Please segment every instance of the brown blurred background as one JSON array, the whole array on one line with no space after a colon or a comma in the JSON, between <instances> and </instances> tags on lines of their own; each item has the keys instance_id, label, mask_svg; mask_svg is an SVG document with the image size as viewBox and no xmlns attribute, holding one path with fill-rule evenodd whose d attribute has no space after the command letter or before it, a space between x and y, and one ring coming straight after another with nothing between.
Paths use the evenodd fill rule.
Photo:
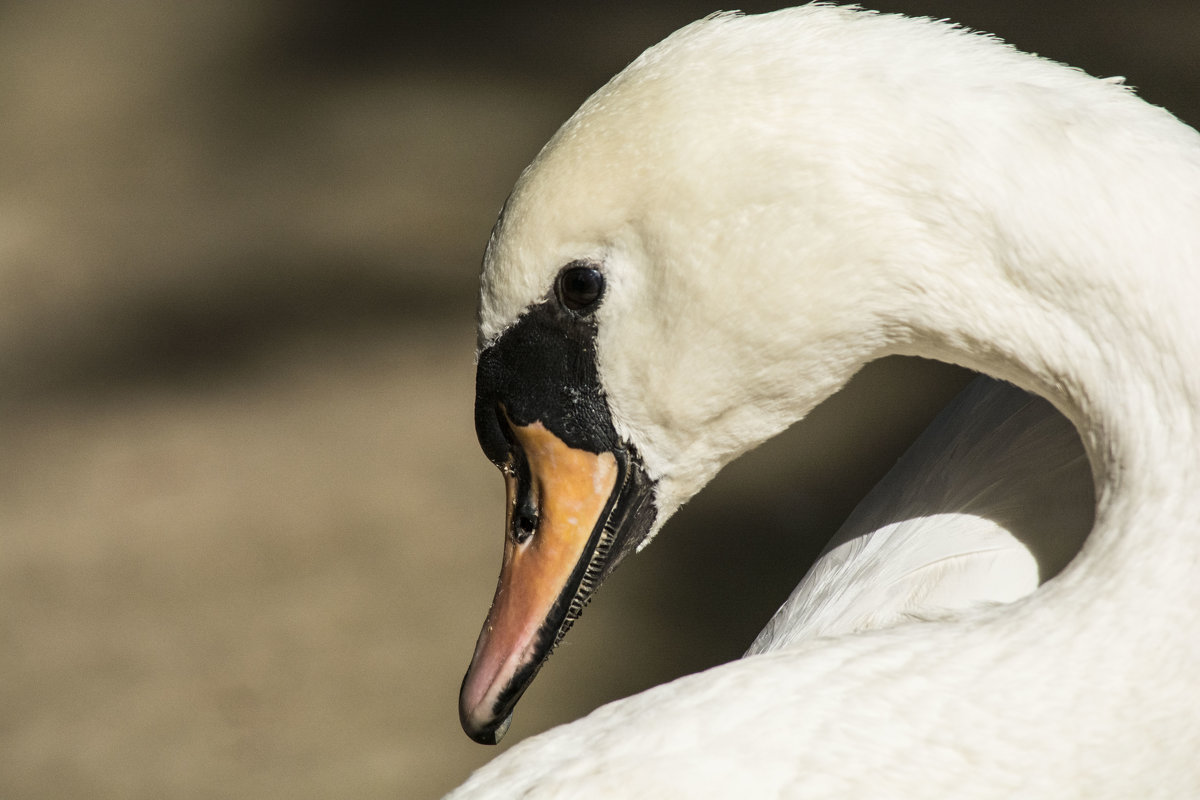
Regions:
<instances>
[{"instance_id":1,"label":"brown blurred background","mask_svg":"<svg viewBox=\"0 0 1200 800\"><path fill-rule=\"evenodd\" d=\"M52 0L0 4L0 798L434 797L499 751L469 743L456 723L456 692L494 586L501 544L501 481L477 450L471 425L474 285L484 240L513 179L571 109L648 44L717 7L701 2L520 3L424 10L387 2ZM739 655L849 509L963 378L957 370L913 359L876 363L806 422L732 467L608 584L522 702L505 746L620 696ZM1141 2L917 1L878 3L886 9L950 17L1101 75L1119 74L1193 124L1200 118L1200 5L1191 0Z\"/></svg>"}]
</instances>

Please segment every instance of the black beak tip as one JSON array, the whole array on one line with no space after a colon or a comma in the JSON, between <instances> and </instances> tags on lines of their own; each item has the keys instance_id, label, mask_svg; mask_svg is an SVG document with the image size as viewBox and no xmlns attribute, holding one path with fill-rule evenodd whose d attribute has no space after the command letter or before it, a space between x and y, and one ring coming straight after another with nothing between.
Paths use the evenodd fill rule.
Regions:
<instances>
[{"instance_id":1,"label":"black beak tip","mask_svg":"<svg viewBox=\"0 0 1200 800\"><path fill-rule=\"evenodd\" d=\"M478 744L495 745L499 743L510 727L512 718L511 709L501 720L490 714L486 720L479 720L472 713L473 709L467 707L464 692L460 688L459 703L459 717L461 726L468 737ZM464 676L464 687L468 676Z\"/></svg>"},{"instance_id":2,"label":"black beak tip","mask_svg":"<svg viewBox=\"0 0 1200 800\"><path fill-rule=\"evenodd\" d=\"M464 730L469 738L478 744L491 745L498 745L510 727L513 715L510 713L497 723L481 727L475 727L466 720L462 720Z\"/></svg>"}]
</instances>

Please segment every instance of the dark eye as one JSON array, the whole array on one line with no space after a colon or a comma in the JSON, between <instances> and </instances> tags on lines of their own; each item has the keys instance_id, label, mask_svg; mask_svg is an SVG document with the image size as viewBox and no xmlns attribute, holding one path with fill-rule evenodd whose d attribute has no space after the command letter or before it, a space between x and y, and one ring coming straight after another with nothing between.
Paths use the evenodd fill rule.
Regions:
<instances>
[{"instance_id":1,"label":"dark eye","mask_svg":"<svg viewBox=\"0 0 1200 800\"><path fill-rule=\"evenodd\" d=\"M603 274L593 266L581 264L573 264L563 268L558 279L558 292L561 302L569 309L576 311L588 310L598 302L603 294L605 282Z\"/></svg>"}]
</instances>

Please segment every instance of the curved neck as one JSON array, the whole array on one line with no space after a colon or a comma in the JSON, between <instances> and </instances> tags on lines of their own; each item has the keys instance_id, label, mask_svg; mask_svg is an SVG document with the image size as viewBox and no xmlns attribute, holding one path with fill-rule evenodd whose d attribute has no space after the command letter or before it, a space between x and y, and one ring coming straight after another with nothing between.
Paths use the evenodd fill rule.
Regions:
<instances>
[{"instance_id":1,"label":"curved neck","mask_svg":"<svg viewBox=\"0 0 1200 800\"><path fill-rule=\"evenodd\" d=\"M1017 116L956 148L951 139L916 149L900 141L888 155L892 162L905 164L903 191L874 192L883 207L871 210L885 228L887 287L877 318L890 339L883 349L952 361L1007 380L1049 399L1075 424L1088 453L1096 484L1096 525L1079 559L1064 576L1068 582L1101 575L1115 590L1117 574L1131 586L1169 585L1200 594L1192 571L1200 561L1200 333L1196 310L1200 287L1200 135L1177 120L1127 94L1098 92L1088 113L1058 120L1034 113Z\"/></svg>"},{"instance_id":2,"label":"curved neck","mask_svg":"<svg viewBox=\"0 0 1200 800\"><path fill-rule=\"evenodd\" d=\"M894 350L955 362L1012 382L1049 399L1076 425L1089 457L1096 486L1096 522L1082 552L1063 577L1064 586L1095 580L1104 581L1104 595L1116 599L1126 590L1143 593L1152 589L1200 597L1194 569L1200 564L1200 377L1200 332L1196 330L1194 304L1200 293L1188 243L1196 234L1180 226L1176 270L1165 252L1144 254L1150 263L1131 265L1105 263L1087 271L1091 285L1082 301L1064 302L1063 293L1042 291L1028 275L1044 275L1044 265L1032 264L1006 273L1003 282L986 293L971 285L972 297L951 293L935 297L927 295L906 308L906 317L940 321L937 329L910 327L911 338Z\"/></svg>"}]
</instances>

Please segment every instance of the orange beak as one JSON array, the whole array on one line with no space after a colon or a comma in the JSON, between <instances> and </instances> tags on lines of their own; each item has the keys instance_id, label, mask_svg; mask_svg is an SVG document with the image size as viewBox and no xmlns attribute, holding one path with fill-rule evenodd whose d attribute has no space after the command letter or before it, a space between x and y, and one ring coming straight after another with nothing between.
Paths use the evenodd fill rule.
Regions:
<instances>
[{"instance_id":1,"label":"orange beak","mask_svg":"<svg viewBox=\"0 0 1200 800\"><path fill-rule=\"evenodd\" d=\"M605 529L624 472L612 452L594 453L568 446L538 421L524 426L513 425L505 413L515 453L503 467L507 490L506 533L503 561L495 596L483 627L461 689L459 709L463 729L479 743L496 743L508 728L512 708L548 654L573 621L594 584L611 543L612 532Z\"/></svg>"}]
</instances>

